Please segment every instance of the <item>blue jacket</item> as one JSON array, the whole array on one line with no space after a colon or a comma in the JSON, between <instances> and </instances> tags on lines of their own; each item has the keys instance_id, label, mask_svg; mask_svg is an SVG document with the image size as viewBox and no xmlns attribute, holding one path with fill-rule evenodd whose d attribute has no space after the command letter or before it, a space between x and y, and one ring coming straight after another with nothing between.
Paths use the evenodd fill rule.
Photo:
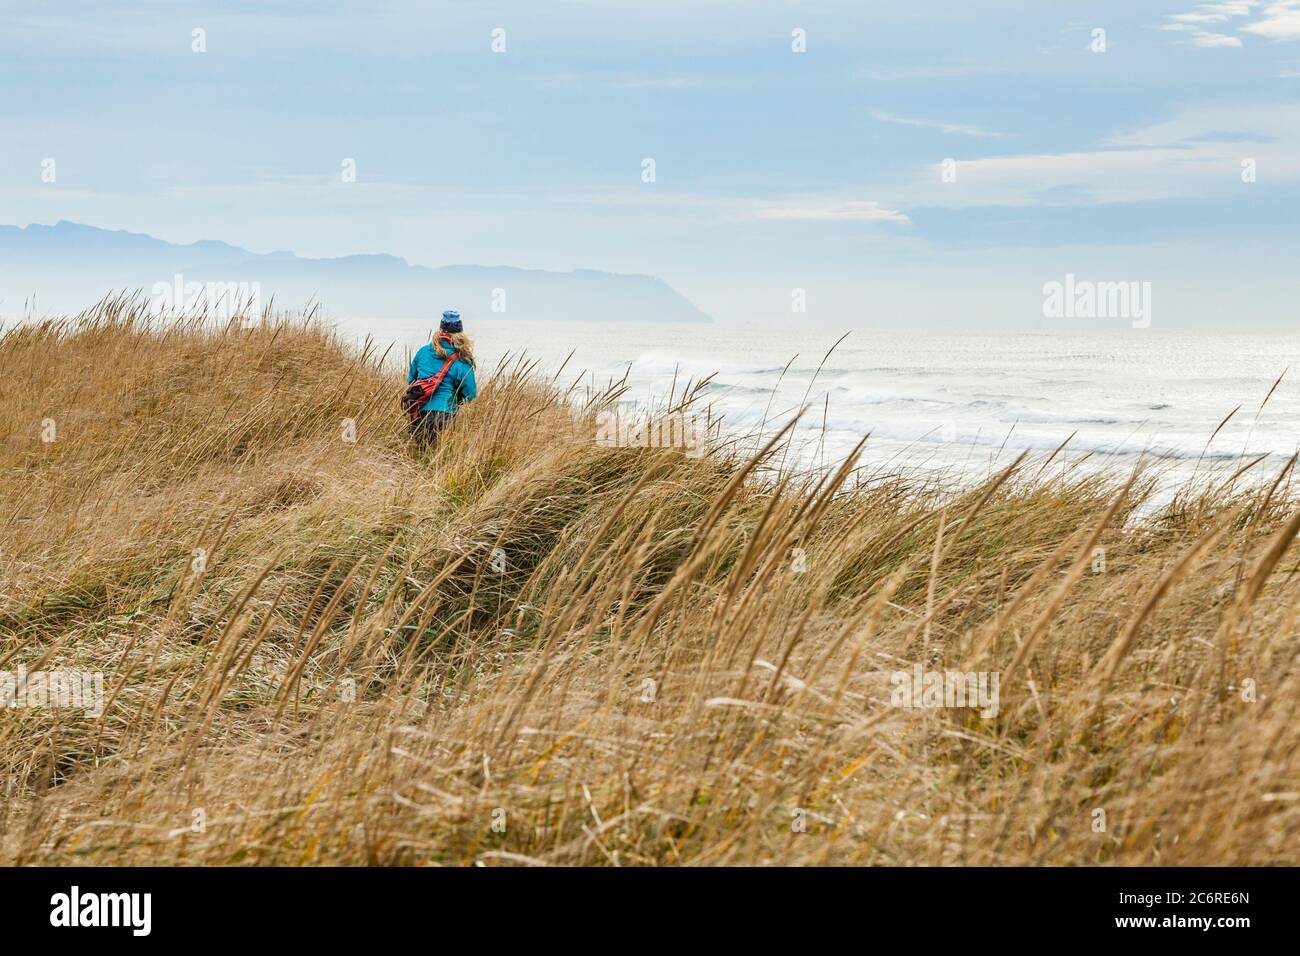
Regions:
<instances>
[{"instance_id":1,"label":"blue jacket","mask_svg":"<svg viewBox=\"0 0 1300 956\"><path fill-rule=\"evenodd\" d=\"M431 397L419 411L423 412L436 411L455 413L460 404L473 400L477 393L474 368L458 356L456 361L450 366L446 375ZM445 360L437 355L432 344L428 343L416 352L412 359L408 375L408 384L418 379L430 377L440 370ZM449 355L455 352L454 346L443 346L449 349Z\"/></svg>"}]
</instances>

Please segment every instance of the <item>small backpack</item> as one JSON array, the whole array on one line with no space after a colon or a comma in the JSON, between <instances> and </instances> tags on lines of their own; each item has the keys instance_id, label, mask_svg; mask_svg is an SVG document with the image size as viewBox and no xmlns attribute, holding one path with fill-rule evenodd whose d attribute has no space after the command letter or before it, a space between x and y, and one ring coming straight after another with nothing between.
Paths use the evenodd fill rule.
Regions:
<instances>
[{"instance_id":1,"label":"small backpack","mask_svg":"<svg viewBox=\"0 0 1300 956\"><path fill-rule=\"evenodd\" d=\"M420 410L430 399L439 386L458 357L457 353L453 351L434 375L412 381L401 396L400 404L413 422L417 419ZM440 335L438 339L446 344L451 343Z\"/></svg>"}]
</instances>

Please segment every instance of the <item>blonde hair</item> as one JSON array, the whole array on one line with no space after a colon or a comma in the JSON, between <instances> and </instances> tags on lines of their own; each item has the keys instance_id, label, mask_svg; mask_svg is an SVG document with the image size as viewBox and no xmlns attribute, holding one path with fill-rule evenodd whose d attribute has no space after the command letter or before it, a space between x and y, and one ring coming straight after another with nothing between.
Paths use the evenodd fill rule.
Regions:
<instances>
[{"instance_id":1,"label":"blonde hair","mask_svg":"<svg viewBox=\"0 0 1300 956\"><path fill-rule=\"evenodd\" d=\"M463 332L458 333L439 333L434 339L434 345L435 351L439 358L445 359L449 356L441 340L444 337L448 339L454 347L459 357L465 360L471 367L475 367L475 360L472 340Z\"/></svg>"}]
</instances>

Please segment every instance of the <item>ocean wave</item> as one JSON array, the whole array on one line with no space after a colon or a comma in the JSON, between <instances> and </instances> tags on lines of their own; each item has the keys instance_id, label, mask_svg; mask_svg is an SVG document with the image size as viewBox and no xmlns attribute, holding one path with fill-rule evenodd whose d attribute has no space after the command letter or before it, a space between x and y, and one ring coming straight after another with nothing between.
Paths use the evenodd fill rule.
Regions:
<instances>
[{"instance_id":1,"label":"ocean wave","mask_svg":"<svg viewBox=\"0 0 1300 956\"><path fill-rule=\"evenodd\" d=\"M1259 454L1289 456L1297 444L1292 415L1276 427L1263 420L1248 429L1232 422L1206 450L1206 441L1224 415L1222 393L1203 375L1183 384L1178 402L1160 401L1170 395L1159 364L1148 357L1116 365L1109 356L1086 356L1097 367L1080 369L1077 349L1057 354L953 354L929 350L913 355L898 344L890 355L841 349L823 369L814 364L821 354L806 353L787 368L788 357L772 344L738 338L718 343L718 353L678 355L656 347L616 366L627 371L631 394L661 401L675 376L679 391L686 381L711 376L705 402L733 435L768 433L807 404L798 440L850 447L865 434L895 449L913 444L944 459L969 454L970 450L1051 451L1075 433L1067 448L1074 453L1093 452L1097 457L1143 455L1181 461L1227 462ZM1278 396L1274 408L1288 399ZM927 360L921 368L911 360Z\"/></svg>"}]
</instances>

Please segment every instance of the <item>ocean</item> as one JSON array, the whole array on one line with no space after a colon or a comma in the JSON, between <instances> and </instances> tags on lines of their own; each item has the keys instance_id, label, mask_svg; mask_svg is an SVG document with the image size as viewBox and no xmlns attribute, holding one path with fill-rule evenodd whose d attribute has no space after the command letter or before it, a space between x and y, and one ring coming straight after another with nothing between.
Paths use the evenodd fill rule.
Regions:
<instances>
[{"instance_id":1,"label":"ocean","mask_svg":"<svg viewBox=\"0 0 1300 956\"><path fill-rule=\"evenodd\" d=\"M1266 455L1251 474L1272 477L1300 445L1300 334L1182 332L1129 329L1103 331L945 332L831 328L795 333L787 326L765 328L724 324L543 323L493 318L469 323L483 371L509 355L526 354L552 374L573 351L561 380L599 388L626 375L628 408L660 408L673 383L713 375L701 401L729 434L753 437L770 432L806 405L792 454L806 464L834 464L869 434L861 461L868 471L926 473L960 482L978 481L1025 450L1045 455L1070 439L1052 466L1130 470L1142 455L1167 480L1220 471ZM428 323L350 322L343 326L412 349L426 341ZM1291 369L1261 410L1270 388L1289 365ZM1216 428L1236 408L1235 413L1210 442ZM845 331L851 334L826 356Z\"/></svg>"}]
</instances>

